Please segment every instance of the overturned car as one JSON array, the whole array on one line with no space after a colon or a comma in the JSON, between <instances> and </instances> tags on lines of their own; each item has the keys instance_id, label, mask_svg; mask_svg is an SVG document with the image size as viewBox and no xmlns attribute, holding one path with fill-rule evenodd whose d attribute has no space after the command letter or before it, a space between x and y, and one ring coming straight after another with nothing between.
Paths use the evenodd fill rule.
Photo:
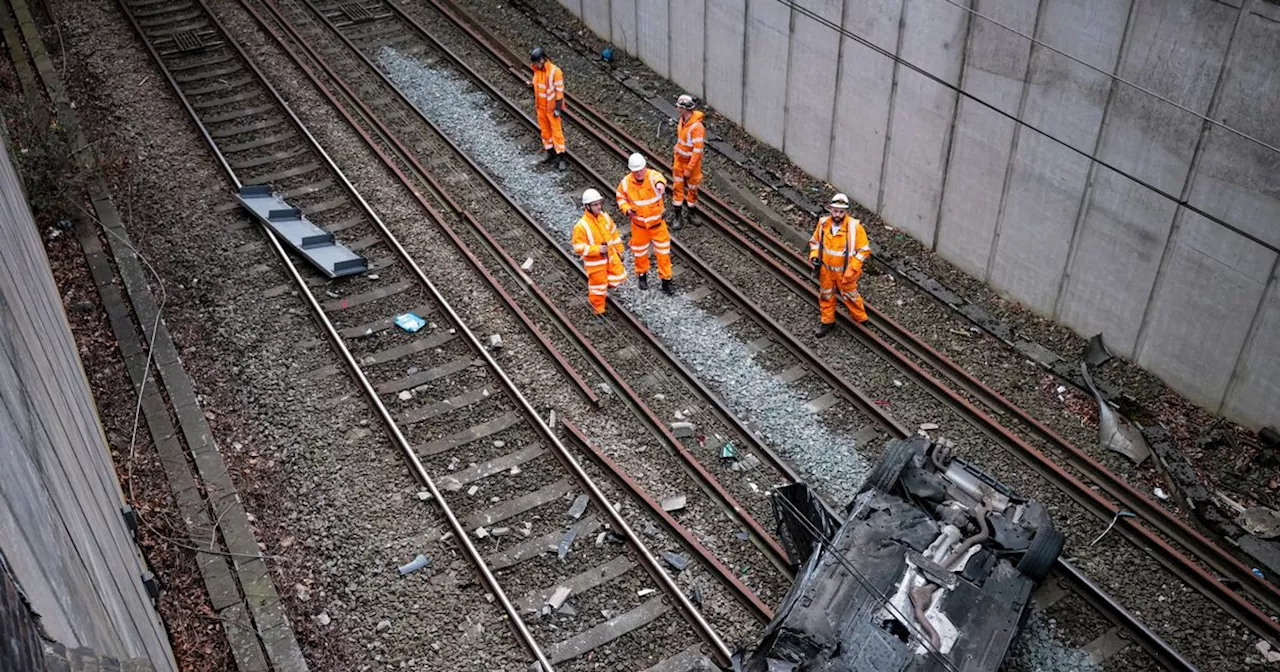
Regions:
<instances>
[{"instance_id":1,"label":"overturned car","mask_svg":"<svg viewBox=\"0 0 1280 672\"><path fill-rule=\"evenodd\" d=\"M972 464L952 455L953 443L917 436L888 443L881 459L845 512L844 522L831 513L803 483L779 488L773 500L779 531L798 570L795 581L760 640L739 658L738 669L754 672L913 672L930 670L997 671L1019 629L1033 588L1053 569L1064 540L1038 502L1020 496Z\"/></svg>"}]
</instances>

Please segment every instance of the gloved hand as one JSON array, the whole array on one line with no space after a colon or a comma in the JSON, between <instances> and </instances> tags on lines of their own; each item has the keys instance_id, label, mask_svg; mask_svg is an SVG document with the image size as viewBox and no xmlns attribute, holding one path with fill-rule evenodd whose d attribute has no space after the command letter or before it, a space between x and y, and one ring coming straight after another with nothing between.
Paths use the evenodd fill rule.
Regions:
<instances>
[{"instance_id":1,"label":"gloved hand","mask_svg":"<svg viewBox=\"0 0 1280 672\"><path fill-rule=\"evenodd\" d=\"M815 257L810 260L812 267L812 272L815 278L817 278L820 276L821 262L821 257Z\"/></svg>"},{"instance_id":2,"label":"gloved hand","mask_svg":"<svg viewBox=\"0 0 1280 672\"><path fill-rule=\"evenodd\" d=\"M561 115L561 110L558 108L554 108L553 111L553 116L559 118Z\"/></svg>"}]
</instances>

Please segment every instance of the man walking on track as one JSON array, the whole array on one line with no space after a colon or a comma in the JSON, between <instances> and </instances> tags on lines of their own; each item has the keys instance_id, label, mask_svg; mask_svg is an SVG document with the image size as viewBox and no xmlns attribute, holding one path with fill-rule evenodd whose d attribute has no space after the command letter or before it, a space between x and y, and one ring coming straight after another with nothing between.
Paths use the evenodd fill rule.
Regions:
<instances>
[{"instance_id":1,"label":"man walking on track","mask_svg":"<svg viewBox=\"0 0 1280 672\"><path fill-rule=\"evenodd\" d=\"M622 261L623 248L619 232L608 214L603 211L603 197L596 189L586 189L581 197L585 212L573 229L572 242L574 252L581 257L588 276L589 301L598 319L604 321L608 289L616 289L627 276Z\"/></svg>"},{"instance_id":2,"label":"man walking on track","mask_svg":"<svg viewBox=\"0 0 1280 672\"><path fill-rule=\"evenodd\" d=\"M814 335L820 338L830 333L835 321L837 294L856 322L865 322L868 318L857 286L864 264L871 254L868 238L861 222L849 216L850 201L844 193L833 195L828 207L830 215L820 218L809 242L809 258L820 284L820 300L821 322Z\"/></svg>"},{"instance_id":3,"label":"man walking on track","mask_svg":"<svg viewBox=\"0 0 1280 672\"><path fill-rule=\"evenodd\" d=\"M662 291L668 295L672 294L672 269L670 257L670 235L663 219L664 207L663 201L666 185L665 178L655 170L647 169L644 157L637 152L629 156L628 167L631 172L623 177L616 190L616 201L621 212L629 217L631 222L631 232L630 245L641 290L648 288L647 275L650 263L648 256L651 241L656 255Z\"/></svg>"},{"instance_id":4,"label":"man walking on track","mask_svg":"<svg viewBox=\"0 0 1280 672\"><path fill-rule=\"evenodd\" d=\"M671 229L678 230L693 218L693 212L696 208L699 186L702 180L702 162L704 154L705 130L703 124L704 112L694 110L695 102L692 96L685 94L678 98L676 105L680 113L677 141L674 148L673 169L673 194L672 203L677 211Z\"/></svg>"},{"instance_id":5,"label":"man walking on track","mask_svg":"<svg viewBox=\"0 0 1280 672\"><path fill-rule=\"evenodd\" d=\"M546 162L556 161L558 170L564 171L567 167L563 155L566 150L561 118L564 108L564 98L565 92L563 74L560 68L548 60L542 48L535 46L530 55L533 72L533 84L536 100L537 117L544 150L548 152Z\"/></svg>"}]
</instances>

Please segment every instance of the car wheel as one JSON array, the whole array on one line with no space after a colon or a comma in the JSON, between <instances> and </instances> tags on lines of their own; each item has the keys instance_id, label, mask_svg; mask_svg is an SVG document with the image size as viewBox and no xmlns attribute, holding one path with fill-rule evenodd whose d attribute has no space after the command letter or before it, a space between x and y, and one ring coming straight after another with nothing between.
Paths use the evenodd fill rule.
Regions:
<instances>
[{"instance_id":1,"label":"car wheel","mask_svg":"<svg viewBox=\"0 0 1280 672\"><path fill-rule=\"evenodd\" d=\"M867 476L859 490L859 494L874 489L888 494L896 484L907 465L916 454L915 446L908 440L894 440L887 444L879 461Z\"/></svg>"},{"instance_id":2,"label":"car wheel","mask_svg":"<svg viewBox=\"0 0 1280 672\"><path fill-rule=\"evenodd\" d=\"M1064 535L1049 525L1040 529L1032 539L1028 549L1019 562L1017 568L1021 573L1037 582L1042 581L1051 571L1059 556L1064 543Z\"/></svg>"}]
</instances>

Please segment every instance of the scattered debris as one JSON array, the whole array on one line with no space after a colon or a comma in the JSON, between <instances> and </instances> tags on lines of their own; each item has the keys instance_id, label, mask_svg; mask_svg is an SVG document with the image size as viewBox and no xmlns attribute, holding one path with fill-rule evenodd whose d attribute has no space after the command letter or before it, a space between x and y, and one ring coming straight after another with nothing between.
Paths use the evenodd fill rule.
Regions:
<instances>
[{"instance_id":1,"label":"scattered debris","mask_svg":"<svg viewBox=\"0 0 1280 672\"><path fill-rule=\"evenodd\" d=\"M493 442L493 446L497 448L501 448L505 446L505 441L501 440L496 440Z\"/></svg>"},{"instance_id":2,"label":"scattered debris","mask_svg":"<svg viewBox=\"0 0 1280 672\"><path fill-rule=\"evenodd\" d=\"M557 419L556 413L553 408L549 413L548 426L553 429L555 428Z\"/></svg>"},{"instance_id":3,"label":"scattered debris","mask_svg":"<svg viewBox=\"0 0 1280 672\"><path fill-rule=\"evenodd\" d=\"M750 538L750 534L745 531L740 531L735 535L738 540L743 541L748 541Z\"/></svg>"},{"instance_id":4,"label":"scattered debris","mask_svg":"<svg viewBox=\"0 0 1280 672\"><path fill-rule=\"evenodd\" d=\"M580 494L574 501L569 510L568 515L575 519L579 519L586 509L589 502L589 497L585 494Z\"/></svg>"},{"instance_id":5,"label":"scattered debris","mask_svg":"<svg viewBox=\"0 0 1280 672\"><path fill-rule=\"evenodd\" d=\"M317 614L314 618L318 625L322 626L328 626L331 622L331 618L326 612L322 611L321 613Z\"/></svg>"},{"instance_id":6,"label":"scattered debris","mask_svg":"<svg viewBox=\"0 0 1280 672\"><path fill-rule=\"evenodd\" d=\"M375 628L375 632L379 633L387 631L391 628L391 621L385 619L380 621Z\"/></svg>"},{"instance_id":7,"label":"scattered debris","mask_svg":"<svg viewBox=\"0 0 1280 672\"><path fill-rule=\"evenodd\" d=\"M1263 657L1265 661L1269 663L1280 662L1280 652L1273 650L1270 643L1266 640L1260 640L1256 643L1255 648Z\"/></svg>"},{"instance_id":8,"label":"scattered debris","mask_svg":"<svg viewBox=\"0 0 1280 672\"><path fill-rule=\"evenodd\" d=\"M509 527L497 527L489 530L490 537L500 537L508 535L511 531Z\"/></svg>"},{"instance_id":9,"label":"scattered debris","mask_svg":"<svg viewBox=\"0 0 1280 672\"><path fill-rule=\"evenodd\" d=\"M935 423L923 423L919 425L919 429L923 431L931 431L939 429L939 425Z\"/></svg>"},{"instance_id":10,"label":"scattered debris","mask_svg":"<svg viewBox=\"0 0 1280 672\"><path fill-rule=\"evenodd\" d=\"M495 350L495 351L503 349L503 342L500 334L491 334L489 338L489 342L491 349Z\"/></svg>"},{"instance_id":11,"label":"scattered debris","mask_svg":"<svg viewBox=\"0 0 1280 672\"><path fill-rule=\"evenodd\" d=\"M520 474L522 471L518 465L515 465L508 471L508 475L513 476Z\"/></svg>"},{"instance_id":12,"label":"scattered debris","mask_svg":"<svg viewBox=\"0 0 1280 672\"><path fill-rule=\"evenodd\" d=\"M557 553L559 559L563 560L566 556L570 548L578 533L577 525L569 528L558 544Z\"/></svg>"},{"instance_id":13,"label":"scattered debris","mask_svg":"<svg viewBox=\"0 0 1280 672\"><path fill-rule=\"evenodd\" d=\"M1097 368L1113 357L1112 353L1108 350L1103 342L1102 334L1098 333L1090 339L1087 344L1084 359L1085 363L1092 367Z\"/></svg>"},{"instance_id":14,"label":"scattered debris","mask_svg":"<svg viewBox=\"0 0 1280 672\"><path fill-rule=\"evenodd\" d=\"M552 595L551 595L546 604L554 610L556 610L560 608L571 593L571 588L566 586L559 586Z\"/></svg>"},{"instance_id":15,"label":"scattered debris","mask_svg":"<svg viewBox=\"0 0 1280 672\"><path fill-rule=\"evenodd\" d=\"M689 560L683 555L669 551L666 551L663 556L664 560L675 569L678 571L682 571L688 566Z\"/></svg>"},{"instance_id":16,"label":"scattered debris","mask_svg":"<svg viewBox=\"0 0 1280 672\"><path fill-rule=\"evenodd\" d=\"M302 601L309 601L310 597L310 589L299 583L294 586L295 593L298 599Z\"/></svg>"},{"instance_id":17,"label":"scattered debris","mask_svg":"<svg viewBox=\"0 0 1280 672\"><path fill-rule=\"evenodd\" d=\"M595 545L598 547L603 546L607 536L608 532L599 532L596 538Z\"/></svg>"},{"instance_id":18,"label":"scattered debris","mask_svg":"<svg viewBox=\"0 0 1280 672\"><path fill-rule=\"evenodd\" d=\"M577 610L569 604L567 603L558 609L556 613L571 618L577 616Z\"/></svg>"},{"instance_id":19,"label":"scattered debris","mask_svg":"<svg viewBox=\"0 0 1280 672\"><path fill-rule=\"evenodd\" d=\"M754 454L748 453L738 461L738 467L740 471L749 471L759 466L761 462Z\"/></svg>"},{"instance_id":20,"label":"scattered debris","mask_svg":"<svg viewBox=\"0 0 1280 672\"><path fill-rule=\"evenodd\" d=\"M648 588L642 589L637 592L637 596L644 597L650 595L656 592L657 589Z\"/></svg>"},{"instance_id":21,"label":"scattered debris","mask_svg":"<svg viewBox=\"0 0 1280 672\"><path fill-rule=\"evenodd\" d=\"M534 261L533 257L528 257L521 265L521 269L527 272L532 268Z\"/></svg>"},{"instance_id":22,"label":"scattered debris","mask_svg":"<svg viewBox=\"0 0 1280 672\"><path fill-rule=\"evenodd\" d=\"M671 430L676 438L691 438L695 436L696 431L696 427L693 423L685 421L679 421L671 423Z\"/></svg>"},{"instance_id":23,"label":"scattered debris","mask_svg":"<svg viewBox=\"0 0 1280 672\"><path fill-rule=\"evenodd\" d=\"M468 490L468 495L474 496L478 491L479 487L475 485L472 485Z\"/></svg>"},{"instance_id":24,"label":"scattered debris","mask_svg":"<svg viewBox=\"0 0 1280 672\"><path fill-rule=\"evenodd\" d=\"M894 378L893 383L896 387L903 387L903 382L899 380L895 379Z\"/></svg>"},{"instance_id":25,"label":"scattered debris","mask_svg":"<svg viewBox=\"0 0 1280 672\"><path fill-rule=\"evenodd\" d=\"M406 390L399 392L398 397L401 401L406 401L410 400L414 397L414 393L410 390Z\"/></svg>"},{"instance_id":26,"label":"scattered debris","mask_svg":"<svg viewBox=\"0 0 1280 672\"><path fill-rule=\"evenodd\" d=\"M488 537L489 535L488 531L482 526L477 528L474 532L475 536L482 539Z\"/></svg>"},{"instance_id":27,"label":"scattered debris","mask_svg":"<svg viewBox=\"0 0 1280 672\"><path fill-rule=\"evenodd\" d=\"M432 493L426 490L422 490L417 493L417 498L421 501L427 501L432 499Z\"/></svg>"},{"instance_id":28,"label":"scattered debris","mask_svg":"<svg viewBox=\"0 0 1280 672\"><path fill-rule=\"evenodd\" d=\"M428 566L432 560L426 556L420 553L410 562L398 567L398 573L403 576ZM446 537L442 536L442 540Z\"/></svg>"},{"instance_id":29,"label":"scattered debris","mask_svg":"<svg viewBox=\"0 0 1280 672\"><path fill-rule=\"evenodd\" d=\"M1169 499L1169 494L1165 493L1163 489L1159 487L1155 487L1153 490L1153 494L1158 498L1163 501Z\"/></svg>"},{"instance_id":30,"label":"scattered debris","mask_svg":"<svg viewBox=\"0 0 1280 672\"><path fill-rule=\"evenodd\" d=\"M398 315L394 318L394 323L399 327L408 333L412 333L416 332L426 325L426 321L412 312Z\"/></svg>"},{"instance_id":31,"label":"scattered debris","mask_svg":"<svg viewBox=\"0 0 1280 672\"><path fill-rule=\"evenodd\" d=\"M1088 371L1087 363L1081 362L1082 374L1087 385L1093 394L1099 406L1099 427L1100 441L1103 447L1126 456L1133 461L1135 465L1140 465L1151 455L1151 450L1140 432L1131 427L1122 417L1112 410L1095 386Z\"/></svg>"},{"instance_id":32,"label":"scattered debris","mask_svg":"<svg viewBox=\"0 0 1280 672\"><path fill-rule=\"evenodd\" d=\"M738 459L739 454L733 442L734 441L728 441L721 447L721 457L725 459Z\"/></svg>"},{"instance_id":33,"label":"scattered debris","mask_svg":"<svg viewBox=\"0 0 1280 672\"><path fill-rule=\"evenodd\" d=\"M685 508L687 501L686 495L676 495L662 501L661 505L664 511L669 512L676 511Z\"/></svg>"},{"instance_id":34,"label":"scattered debris","mask_svg":"<svg viewBox=\"0 0 1280 672\"><path fill-rule=\"evenodd\" d=\"M456 492L462 488L462 483L456 479L450 476L446 476L440 479L439 486L445 490L451 492Z\"/></svg>"}]
</instances>

